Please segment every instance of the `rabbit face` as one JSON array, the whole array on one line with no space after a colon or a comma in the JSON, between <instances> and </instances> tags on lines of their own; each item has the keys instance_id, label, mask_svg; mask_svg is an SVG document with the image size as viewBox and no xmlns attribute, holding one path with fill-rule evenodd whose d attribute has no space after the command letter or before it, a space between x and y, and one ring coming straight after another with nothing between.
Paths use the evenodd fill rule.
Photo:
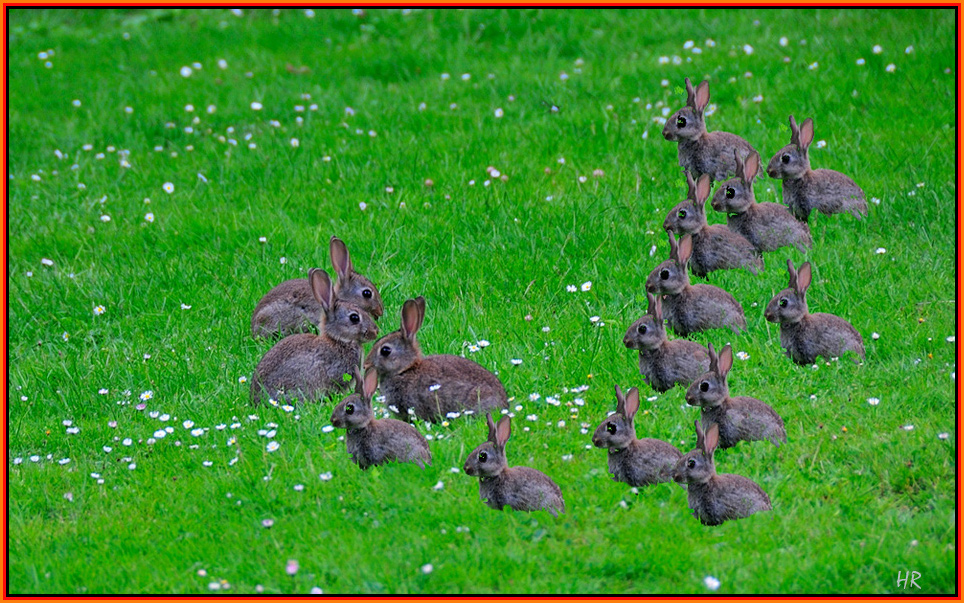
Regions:
<instances>
[{"instance_id":1,"label":"rabbit face","mask_svg":"<svg viewBox=\"0 0 964 603\"><path fill-rule=\"evenodd\" d=\"M486 477L494 477L500 474L506 467L506 460L503 452L494 442L488 441L478 447L470 453L463 467L465 473L471 476Z\"/></svg>"},{"instance_id":2,"label":"rabbit face","mask_svg":"<svg viewBox=\"0 0 964 603\"><path fill-rule=\"evenodd\" d=\"M366 366L374 366L381 375L395 375L405 370L414 364L421 354L418 345L415 340L405 338L399 330L379 339L373 346L366 360Z\"/></svg>"},{"instance_id":3,"label":"rabbit face","mask_svg":"<svg viewBox=\"0 0 964 603\"><path fill-rule=\"evenodd\" d=\"M661 294L678 295L688 284L688 276L685 271L685 266L682 266L673 260L666 260L655 268L648 277L646 281L646 288L647 292L655 294Z\"/></svg>"},{"instance_id":4,"label":"rabbit face","mask_svg":"<svg viewBox=\"0 0 964 603\"><path fill-rule=\"evenodd\" d=\"M803 150L795 144L791 144L784 147L773 156L768 165L767 169L767 173L770 177L780 179L799 179L810 170L810 164L807 152Z\"/></svg>"},{"instance_id":5,"label":"rabbit face","mask_svg":"<svg viewBox=\"0 0 964 603\"><path fill-rule=\"evenodd\" d=\"M677 463L673 471L673 478L676 483L682 484L705 483L709 481L715 473L715 468L713 462L712 455L708 455L700 450L693 450L682 457Z\"/></svg>"},{"instance_id":6,"label":"rabbit face","mask_svg":"<svg viewBox=\"0 0 964 603\"><path fill-rule=\"evenodd\" d=\"M614 450L622 450L629 446L630 443L635 440L635 436L633 424L627 420L625 416L617 412L611 415L598 426L592 437L592 442L596 447Z\"/></svg>"},{"instance_id":7,"label":"rabbit face","mask_svg":"<svg viewBox=\"0 0 964 603\"><path fill-rule=\"evenodd\" d=\"M663 224L664 230L669 230L679 235L696 233L702 229L707 225L706 217L701 208L691 200L686 200L675 206L668 214Z\"/></svg>"},{"instance_id":8,"label":"rabbit face","mask_svg":"<svg viewBox=\"0 0 964 603\"><path fill-rule=\"evenodd\" d=\"M332 425L338 428L357 429L361 429L367 426L374 418L374 413L370 401L366 401L361 394L356 393L349 396L336 406L331 416L330 420Z\"/></svg>"},{"instance_id":9,"label":"rabbit face","mask_svg":"<svg viewBox=\"0 0 964 603\"><path fill-rule=\"evenodd\" d=\"M365 342L374 340L377 336L378 330L375 323L369 314L354 304L339 300L326 312L324 328L324 333L334 339L342 341Z\"/></svg>"},{"instance_id":10,"label":"rabbit face","mask_svg":"<svg viewBox=\"0 0 964 603\"><path fill-rule=\"evenodd\" d=\"M703 116L692 107L687 106L682 108L671 116L667 121L662 132L665 139L669 141L690 140L696 140L706 131Z\"/></svg>"},{"instance_id":11,"label":"rabbit face","mask_svg":"<svg viewBox=\"0 0 964 603\"><path fill-rule=\"evenodd\" d=\"M355 272L343 280L340 276L335 287L336 297L345 301L351 302L367 312L376 320L383 315L384 309L381 297L377 289L371 281L365 277Z\"/></svg>"},{"instance_id":12,"label":"rabbit face","mask_svg":"<svg viewBox=\"0 0 964 603\"><path fill-rule=\"evenodd\" d=\"M790 288L781 291L770 301L765 311L765 319L769 322L782 324L799 322L808 312L806 301L798 292Z\"/></svg>"},{"instance_id":13,"label":"rabbit face","mask_svg":"<svg viewBox=\"0 0 964 603\"><path fill-rule=\"evenodd\" d=\"M739 178L732 178L720 185L711 202L712 209L719 212L738 214L746 212L755 201L752 185L749 185Z\"/></svg>"},{"instance_id":14,"label":"rabbit face","mask_svg":"<svg viewBox=\"0 0 964 603\"><path fill-rule=\"evenodd\" d=\"M725 379L716 373L711 371L704 374L691 384L685 395L686 403L692 406L699 406L705 409L718 406L728 397L728 387Z\"/></svg>"},{"instance_id":15,"label":"rabbit face","mask_svg":"<svg viewBox=\"0 0 964 603\"><path fill-rule=\"evenodd\" d=\"M627 331L623 339L626 348L638 350L652 350L658 348L666 338L664 326L656 321L651 315L647 314L632 324Z\"/></svg>"}]
</instances>

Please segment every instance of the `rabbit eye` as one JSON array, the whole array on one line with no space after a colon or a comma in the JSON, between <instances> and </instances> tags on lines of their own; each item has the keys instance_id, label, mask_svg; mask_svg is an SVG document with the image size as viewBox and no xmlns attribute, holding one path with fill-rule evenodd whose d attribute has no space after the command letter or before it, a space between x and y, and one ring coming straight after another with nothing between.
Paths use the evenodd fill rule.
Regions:
<instances>
[{"instance_id":1,"label":"rabbit eye","mask_svg":"<svg viewBox=\"0 0 964 603\"><path fill-rule=\"evenodd\" d=\"M352 313L349 315L349 319L352 324L358 324L360 321L360 316L356 313Z\"/></svg>"},{"instance_id":2,"label":"rabbit eye","mask_svg":"<svg viewBox=\"0 0 964 603\"><path fill-rule=\"evenodd\" d=\"M373 294L371 290L366 288L362 291L362 295L365 299L369 299L372 298Z\"/></svg>"},{"instance_id":3,"label":"rabbit eye","mask_svg":"<svg viewBox=\"0 0 964 603\"><path fill-rule=\"evenodd\" d=\"M386 357L390 355L392 350L391 350L390 346L383 346L380 351L381 356Z\"/></svg>"},{"instance_id":4,"label":"rabbit eye","mask_svg":"<svg viewBox=\"0 0 964 603\"><path fill-rule=\"evenodd\" d=\"M789 154L784 154L781 158L782 163L787 164L790 162L791 158Z\"/></svg>"},{"instance_id":5,"label":"rabbit eye","mask_svg":"<svg viewBox=\"0 0 964 603\"><path fill-rule=\"evenodd\" d=\"M478 458L479 462L486 462L487 458L487 452L483 451L479 453Z\"/></svg>"},{"instance_id":6,"label":"rabbit eye","mask_svg":"<svg viewBox=\"0 0 964 603\"><path fill-rule=\"evenodd\" d=\"M699 388L701 392L707 392L709 389L709 383L705 381L704 381L700 384Z\"/></svg>"},{"instance_id":7,"label":"rabbit eye","mask_svg":"<svg viewBox=\"0 0 964 603\"><path fill-rule=\"evenodd\" d=\"M677 215L679 216L677 217L684 220L687 214L685 210L680 210Z\"/></svg>"},{"instance_id":8,"label":"rabbit eye","mask_svg":"<svg viewBox=\"0 0 964 603\"><path fill-rule=\"evenodd\" d=\"M615 434L617 430L617 428L615 424L611 422L610 421L607 425L607 432L611 434Z\"/></svg>"},{"instance_id":9,"label":"rabbit eye","mask_svg":"<svg viewBox=\"0 0 964 603\"><path fill-rule=\"evenodd\" d=\"M641 334L645 334L647 331L647 326L645 325L639 325L637 328L638 333Z\"/></svg>"},{"instance_id":10,"label":"rabbit eye","mask_svg":"<svg viewBox=\"0 0 964 603\"><path fill-rule=\"evenodd\" d=\"M668 280L670 275L669 270L664 268L664 269L660 271L659 275L661 280Z\"/></svg>"},{"instance_id":11,"label":"rabbit eye","mask_svg":"<svg viewBox=\"0 0 964 603\"><path fill-rule=\"evenodd\" d=\"M786 298L782 298L779 302L779 307L783 308L787 307L788 303L788 301Z\"/></svg>"},{"instance_id":12,"label":"rabbit eye","mask_svg":"<svg viewBox=\"0 0 964 603\"><path fill-rule=\"evenodd\" d=\"M676 123L677 127L682 128L686 126L687 125L687 121L684 116L679 116L677 119Z\"/></svg>"},{"instance_id":13,"label":"rabbit eye","mask_svg":"<svg viewBox=\"0 0 964 603\"><path fill-rule=\"evenodd\" d=\"M690 469L696 468L695 467L696 463L695 459L689 459L687 463L687 467Z\"/></svg>"},{"instance_id":14,"label":"rabbit eye","mask_svg":"<svg viewBox=\"0 0 964 603\"><path fill-rule=\"evenodd\" d=\"M727 187L725 190L725 197L729 199L733 199L735 196L735 189L731 187Z\"/></svg>"},{"instance_id":15,"label":"rabbit eye","mask_svg":"<svg viewBox=\"0 0 964 603\"><path fill-rule=\"evenodd\" d=\"M351 415L353 414L355 409L353 404L350 403L346 405L345 410L346 414Z\"/></svg>"}]
</instances>

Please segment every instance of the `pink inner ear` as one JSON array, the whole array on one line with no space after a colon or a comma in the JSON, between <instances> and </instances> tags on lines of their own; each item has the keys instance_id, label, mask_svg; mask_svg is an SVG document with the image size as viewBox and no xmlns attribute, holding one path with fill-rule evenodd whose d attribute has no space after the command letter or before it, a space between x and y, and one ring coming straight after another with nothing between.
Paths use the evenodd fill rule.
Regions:
<instances>
[{"instance_id":1,"label":"pink inner ear","mask_svg":"<svg viewBox=\"0 0 964 603\"><path fill-rule=\"evenodd\" d=\"M748 181L752 179L757 175L759 168L759 155L753 151L747 158L744 165L744 179Z\"/></svg>"},{"instance_id":2,"label":"pink inner ear","mask_svg":"<svg viewBox=\"0 0 964 603\"><path fill-rule=\"evenodd\" d=\"M697 87L695 96L696 100L696 107L697 111L702 112L706 106L709 100L709 87L707 82L703 82Z\"/></svg>"}]
</instances>

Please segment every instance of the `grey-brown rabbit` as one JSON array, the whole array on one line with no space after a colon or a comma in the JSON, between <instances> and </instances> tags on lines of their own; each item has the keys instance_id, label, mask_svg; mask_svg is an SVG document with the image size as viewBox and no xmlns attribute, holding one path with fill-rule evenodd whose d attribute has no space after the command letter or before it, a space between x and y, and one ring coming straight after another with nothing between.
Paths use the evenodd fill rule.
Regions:
<instances>
[{"instance_id":1,"label":"grey-brown rabbit","mask_svg":"<svg viewBox=\"0 0 964 603\"><path fill-rule=\"evenodd\" d=\"M487 413L488 435L487 441L479 446L470 453L464 465L464 470L467 475L480 477L480 498L490 507L501 511L506 505L517 511L547 510L554 516L565 512L565 505L559 486L545 474L535 469L523 466L508 467L504 448L511 432L510 420L508 416L502 417L497 425L493 422L491 414Z\"/></svg>"},{"instance_id":2,"label":"grey-brown rabbit","mask_svg":"<svg viewBox=\"0 0 964 603\"><path fill-rule=\"evenodd\" d=\"M863 191L851 178L839 172L826 169L811 170L808 150L814 136L813 120L807 117L798 129L792 114L789 118L791 133L791 143L778 151L769 162L767 172L770 177L783 180L783 201L798 220L806 222L814 209L827 215L848 212L859 219L867 214L868 208Z\"/></svg>"},{"instance_id":3,"label":"grey-brown rabbit","mask_svg":"<svg viewBox=\"0 0 964 603\"><path fill-rule=\"evenodd\" d=\"M252 337L257 338L283 337L291 334L314 332L321 329L322 309L320 303L315 299L308 279L291 279L278 284L260 299L252 315L251 323ZM383 304L378 290L370 280L354 271L346 245L333 235L330 240L331 261L337 275L335 286L335 297L355 304L377 320L383 314Z\"/></svg>"},{"instance_id":4,"label":"grey-brown rabbit","mask_svg":"<svg viewBox=\"0 0 964 603\"><path fill-rule=\"evenodd\" d=\"M346 446L351 460L364 470L371 466L393 461L415 463L424 469L425 465L431 465L431 455L427 441L411 424L392 419L375 419L372 404L372 398L377 385L377 372L370 368L356 386L356 391L337 405L331 416L331 422L333 426L347 429Z\"/></svg>"},{"instance_id":5,"label":"grey-brown rabbit","mask_svg":"<svg viewBox=\"0 0 964 603\"><path fill-rule=\"evenodd\" d=\"M704 277L710 272L723 269L745 268L754 274L764 268L764 262L754 245L742 235L722 224L708 225L705 208L710 193L711 183L709 175L703 174L696 182L687 174L689 192L687 200L680 203L670 211L663 223L663 228L678 235L691 234L693 241L693 250L690 264L695 276Z\"/></svg>"},{"instance_id":6,"label":"grey-brown rabbit","mask_svg":"<svg viewBox=\"0 0 964 603\"><path fill-rule=\"evenodd\" d=\"M802 365L812 364L819 355L825 358L842 357L846 351L853 351L863 360L865 355L862 337L850 323L835 315L824 313L809 313L806 298L806 292L811 283L812 274L810 262L803 263L798 273L794 268L792 260L788 259L787 264L790 277L788 288L781 291L770 301L765 311L766 321L780 324L780 341L788 356L795 362Z\"/></svg>"},{"instance_id":7,"label":"grey-brown rabbit","mask_svg":"<svg viewBox=\"0 0 964 603\"><path fill-rule=\"evenodd\" d=\"M436 355L424 356L416 339L416 335L424 320L425 300L420 296L404 303L401 313L401 329L384 336L374 344L366 360L366 367L373 366L377 369L382 391L386 397L386 404L398 414L408 419L410 413L423 420L436 421L444 419L448 413L459 413L469 410L479 413L507 408L507 397L503 386L498 377L473 361L455 355Z\"/></svg>"},{"instance_id":8,"label":"grey-brown rabbit","mask_svg":"<svg viewBox=\"0 0 964 603\"><path fill-rule=\"evenodd\" d=\"M332 394L348 392L351 384L344 379L344 375L356 375L362 352L362 343L376 339L377 327L368 313L352 303L335 298L329 275L324 270L312 269L308 275L314 296L322 308L323 318L320 336L308 333L291 335L276 343L262 358L255 369L251 382L251 394L254 404L259 403L264 395L276 400L316 400Z\"/></svg>"},{"instance_id":9,"label":"grey-brown rabbit","mask_svg":"<svg viewBox=\"0 0 964 603\"><path fill-rule=\"evenodd\" d=\"M782 418L768 405L757 399L750 397L730 397L728 386L727 377L733 363L732 346L726 345L717 356L711 343L709 347L710 369L694 381L687 391L685 397L687 404L701 407L701 418L704 429L715 422L719 427L719 449L725 449L733 446L740 441L752 441L767 440L777 446L786 442L787 437Z\"/></svg>"},{"instance_id":10,"label":"grey-brown rabbit","mask_svg":"<svg viewBox=\"0 0 964 603\"><path fill-rule=\"evenodd\" d=\"M677 483L686 484L688 492L688 501L694 515L703 525L718 525L728 520L748 517L758 512L772 509L769 497L754 481L740 475L716 473L713 456L719 437L719 427L712 423L706 430L705 435L700 425L700 421L696 419L697 447L685 455L677 462L674 472L674 479Z\"/></svg>"},{"instance_id":11,"label":"grey-brown rabbit","mask_svg":"<svg viewBox=\"0 0 964 603\"><path fill-rule=\"evenodd\" d=\"M709 369L710 361L707 349L698 343L683 339L671 341L667 339L662 310L662 297L647 292L648 312L630 326L623 339L625 347L639 351L639 369L646 383L659 393L667 391L677 384L687 386L697 377Z\"/></svg>"},{"instance_id":12,"label":"grey-brown rabbit","mask_svg":"<svg viewBox=\"0 0 964 603\"><path fill-rule=\"evenodd\" d=\"M737 156L737 176L722 183L714 195L711 204L713 209L727 214L727 227L743 236L760 252L769 252L787 246L793 246L801 252L805 252L812 247L813 242L807 223L796 220L785 206L775 203L756 203L752 184L759 172L760 162L759 154L754 151L747 157L745 162Z\"/></svg>"},{"instance_id":13,"label":"grey-brown rabbit","mask_svg":"<svg viewBox=\"0 0 964 603\"><path fill-rule=\"evenodd\" d=\"M672 481L672 474L676 463L683 455L677 448L661 440L648 438L637 439L633 420L640 404L638 388L632 387L624 397L620 387L616 385L617 408L615 413L608 416L595 430L592 440L595 447L608 449L608 467L614 481L627 483L632 486L645 486L657 483Z\"/></svg>"},{"instance_id":14,"label":"grey-brown rabbit","mask_svg":"<svg viewBox=\"0 0 964 603\"><path fill-rule=\"evenodd\" d=\"M670 259L657 266L648 277L646 283L647 292L663 296L664 314L670 327L676 334L684 337L691 333L717 328L729 328L735 333L746 327L746 321L742 307L729 293L718 287L706 284L690 285L687 268L692 248L691 235L683 235L678 245L672 233L668 232L670 247Z\"/></svg>"},{"instance_id":15,"label":"grey-brown rabbit","mask_svg":"<svg viewBox=\"0 0 964 603\"><path fill-rule=\"evenodd\" d=\"M689 78L685 78L687 101L685 106L669 117L662 132L666 140L679 142L678 151L679 165L695 178L703 174L709 174L714 180L721 181L735 173L736 166L733 160L734 150L744 157L754 150L745 139L724 131L707 132L705 123L704 112L710 98L708 81L705 80L694 90Z\"/></svg>"}]
</instances>

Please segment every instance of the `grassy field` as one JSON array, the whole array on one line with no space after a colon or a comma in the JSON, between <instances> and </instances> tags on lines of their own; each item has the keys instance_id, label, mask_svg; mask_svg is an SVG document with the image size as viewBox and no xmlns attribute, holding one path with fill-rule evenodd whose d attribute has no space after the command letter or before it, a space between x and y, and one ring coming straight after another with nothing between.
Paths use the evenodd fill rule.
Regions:
<instances>
[{"instance_id":1,"label":"grassy field","mask_svg":"<svg viewBox=\"0 0 964 603\"><path fill-rule=\"evenodd\" d=\"M954 11L677 10L515 11L290 10L14 11L9 12L8 431L9 593L451 593L690 593L810 593L898 593L897 572L919 571L915 593L950 594L956 590L956 64ZM867 220L815 214L810 220L816 246L806 257L792 249L770 254L759 277L740 270L710 276L746 308L747 333L708 332L692 339L745 352L730 376L731 392L768 401L786 420L788 445L744 444L716 455L718 471L749 476L770 494L774 511L709 529L690 516L684 489L668 483L636 492L609 479L604 451L591 448L590 433L615 405L612 385L640 386L644 398L636 432L692 449L697 410L685 406L681 388L655 396L638 373L636 354L620 343L625 330L646 308L644 279L669 251L661 220L685 194L673 143L662 140L660 119L683 104L685 77L711 82L710 128L737 132L761 151L764 161L789 141L788 114L817 122L812 165L846 172L873 198ZM542 469L562 486L567 514L496 512L479 502L478 481L460 472L467 453L485 438L485 422L470 418L418 429L432 438L433 467L391 465L362 473L348 460L341 430L327 430L332 404L282 408L250 406L246 381L269 345L249 337L250 312L267 289L316 265L331 270L326 244L333 233L346 240L357 268L380 286L386 304L381 333L397 329L402 301L421 293L429 305L420 338L425 352L462 354L499 373L515 409L508 462ZM863 334L868 359L798 367L785 358L762 308L787 283L786 258L815 265L809 309L844 316ZM781 184L764 176L756 184L758 201L779 201Z\"/></svg>"}]
</instances>

